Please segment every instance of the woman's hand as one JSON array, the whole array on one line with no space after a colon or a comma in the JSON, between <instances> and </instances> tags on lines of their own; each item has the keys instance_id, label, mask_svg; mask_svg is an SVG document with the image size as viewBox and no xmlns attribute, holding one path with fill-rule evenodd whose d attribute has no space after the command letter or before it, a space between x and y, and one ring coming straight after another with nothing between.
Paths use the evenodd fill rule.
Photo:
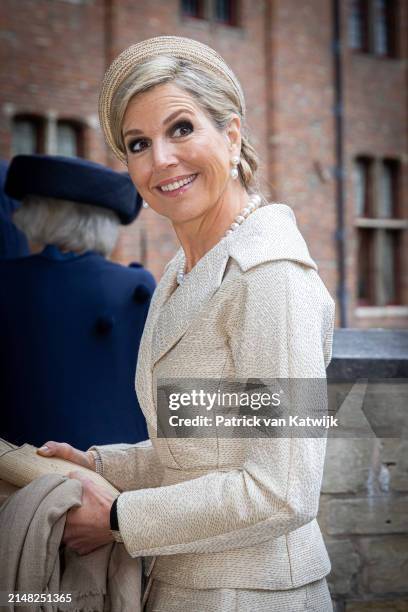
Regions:
<instances>
[{"instance_id":1,"label":"woman's hand","mask_svg":"<svg viewBox=\"0 0 408 612\"><path fill-rule=\"evenodd\" d=\"M37 453L43 456L50 457L52 456L67 460L92 470L95 471L95 461L92 452L88 451L87 452L79 450L64 442L47 441L42 447L37 450Z\"/></svg>"},{"instance_id":2,"label":"woman's hand","mask_svg":"<svg viewBox=\"0 0 408 612\"><path fill-rule=\"evenodd\" d=\"M73 471L68 474L68 478L74 478L80 481L82 485L82 506L71 508L68 512L62 541L68 547L73 549L81 555L85 555L99 547L111 542L115 541L110 530L110 510L115 497L96 485L80 472ZM95 463L92 453L79 450L66 443L61 443L53 441L49 441L36 451L39 455L50 457L56 457L67 460L95 471Z\"/></svg>"},{"instance_id":3,"label":"woman's hand","mask_svg":"<svg viewBox=\"0 0 408 612\"><path fill-rule=\"evenodd\" d=\"M87 554L99 547L111 542L115 541L110 530L110 510L115 497L108 492L94 484L89 478L84 477L82 473L73 471L68 474L69 478L74 478L80 481L82 485L82 506L71 508L67 513L67 517L62 541L70 548L75 550L78 554L83 555Z\"/></svg>"}]
</instances>

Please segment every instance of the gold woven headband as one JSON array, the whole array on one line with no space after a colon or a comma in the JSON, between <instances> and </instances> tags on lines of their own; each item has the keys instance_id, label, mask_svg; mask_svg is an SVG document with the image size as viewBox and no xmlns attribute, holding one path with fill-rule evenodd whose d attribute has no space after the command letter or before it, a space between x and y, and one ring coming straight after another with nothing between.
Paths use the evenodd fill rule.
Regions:
<instances>
[{"instance_id":1,"label":"gold woven headband","mask_svg":"<svg viewBox=\"0 0 408 612\"><path fill-rule=\"evenodd\" d=\"M240 102L242 116L245 116L245 102L243 92L239 81L220 55L210 47L195 40L183 37L169 36L161 36L145 40L131 46L121 53L113 62L107 71L104 77L99 98L99 119L107 142L115 154L121 161L125 161L125 156L115 143L111 128L111 106L113 97L118 87L129 75L136 66L151 58L163 55L191 61L227 79L233 86Z\"/></svg>"}]
</instances>

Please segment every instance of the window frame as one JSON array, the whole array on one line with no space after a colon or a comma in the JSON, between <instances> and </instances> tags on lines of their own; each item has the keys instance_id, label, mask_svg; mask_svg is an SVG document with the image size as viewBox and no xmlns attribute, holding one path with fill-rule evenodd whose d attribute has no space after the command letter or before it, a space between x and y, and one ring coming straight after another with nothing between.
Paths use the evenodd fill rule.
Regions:
<instances>
[{"instance_id":1,"label":"window frame","mask_svg":"<svg viewBox=\"0 0 408 612\"><path fill-rule=\"evenodd\" d=\"M207 19L207 14L206 0L196 0L199 8L198 9L197 14L191 14L184 11L183 6L183 0L181 0L180 5L180 13L183 19L191 19L195 20L202 21Z\"/></svg>"},{"instance_id":2,"label":"window frame","mask_svg":"<svg viewBox=\"0 0 408 612\"><path fill-rule=\"evenodd\" d=\"M230 18L226 20L217 17L217 0L197 0L198 8L196 14L190 14L184 11L183 4L183 0L179 4L179 13L182 20L194 20L201 23L202 21L216 25L225 26L233 28L241 28L241 4L240 0L227 0L229 7Z\"/></svg>"},{"instance_id":3,"label":"window frame","mask_svg":"<svg viewBox=\"0 0 408 612\"><path fill-rule=\"evenodd\" d=\"M46 136L45 138L46 128L46 118L40 115L32 113L26 113L17 113L12 117L11 134L11 143L12 155L16 155L20 153L14 151L13 147L14 145L14 128L17 123L22 122L20 123L26 122L30 123L35 127L36 137L36 146L33 154L44 154L45 150Z\"/></svg>"},{"instance_id":4,"label":"window frame","mask_svg":"<svg viewBox=\"0 0 408 612\"><path fill-rule=\"evenodd\" d=\"M214 21L219 24L231 27L239 27L240 7L238 4L238 0L227 0L230 10L230 19L226 20L218 18L216 13L217 5L217 0L213 0L213 11Z\"/></svg>"},{"instance_id":5,"label":"window frame","mask_svg":"<svg viewBox=\"0 0 408 612\"><path fill-rule=\"evenodd\" d=\"M348 37L348 46L350 50L354 53L369 53L369 25L370 21L369 14L369 0L350 0L348 11L349 11L347 24L348 30L347 29ZM362 36L363 44L360 46L351 46L351 37L350 33L351 29L352 14L354 6L357 2L360 6L361 10L362 30Z\"/></svg>"},{"instance_id":6,"label":"window frame","mask_svg":"<svg viewBox=\"0 0 408 612\"><path fill-rule=\"evenodd\" d=\"M76 138L77 150L76 157L83 158L85 155L85 128L84 124L80 121L75 119L64 117L58 117L56 124L57 124L57 132L59 126L67 126L71 128L75 131Z\"/></svg>"},{"instance_id":7,"label":"window frame","mask_svg":"<svg viewBox=\"0 0 408 612\"><path fill-rule=\"evenodd\" d=\"M372 15L373 22L372 43L372 52L376 57L385 58L393 58L397 57L397 15L399 7L397 0L386 0L385 15L387 44L387 48L385 53L380 52L377 47L377 28L379 27L380 17L378 13L379 9L378 4L378 0L370 0L373 2Z\"/></svg>"},{"instance_id":8,"label":"window frame","mask_svg":"<svg viewBox=\"0 0 408 612\"><path fill-rule=\"evenodd\" d=\"M388 47L386 52L382 53L377 50L377 32L380 17L378 11L377 0L352 0L348 3L347 26L347 32L348 48L353 54L360 55L369 55L381 59L399 59L399 41L398 18L400 10L400 5L399 0L386 0L386 28ZM350 31L351 27L353 6L357 2L362 6L363 38L363 45L360 47L354 47L351 43L351 38Z\"/></svg>"},{"instance_id":9,"label":"window frame","mask_svg":"<svg viewBox=\"0 0 408 612\"><path fill-rule=\"evenodd\" d=\"M367 204L364 216L357 216L354 201L354 212L355 220L354 225L356 240L356 255L357 259L355 293L357 307L365 307L374 308L392 306L401 306L402 296L402 283L403 265L402 256L403 232L408 230L408 220L402 218L401 212L400 184L402 168L401 160L394 158L376 158L365 155L358 155L353 159L353 164L358 164L363 160L371 170L367 173L368 179L371 184L367 191L367 196L370 200ZM385 290L380 271L383 265L382 255L381 251L386 232L392 232L394 244L393 249L393 267L395 291L395 299L391 301L383 299ZM393 177L392 190L392 204L393 217L380 217L380 199L381 195L380 182L380 170L382 173L382 167L389 164L392 168ZM372 232L369 242L368 265L368 286L367 297L360 298L359 293L360 269L360 240L363 235L368 235Z\"/></svg>"}]
</instances>

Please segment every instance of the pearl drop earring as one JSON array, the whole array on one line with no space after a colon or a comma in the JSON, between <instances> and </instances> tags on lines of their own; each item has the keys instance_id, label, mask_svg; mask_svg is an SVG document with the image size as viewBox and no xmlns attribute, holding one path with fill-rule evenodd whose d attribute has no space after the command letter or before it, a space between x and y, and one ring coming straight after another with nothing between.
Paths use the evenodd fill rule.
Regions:
<instances>
[{"instance_id":1,"label":"pearl drop earring","mask_svg":"<svg viewBox=\"0 0 408 612\"><path fill-rule=\"evenodd\" d=\"M149 208L149 204L145 201L143 200L142 206L146 209Z\"/></svg>"},{"instance_id":2,"label":"pearl drop earring","mask_svg":"<svg viewBox=\"0 0 408 612\"><path fill-rule=\"evenodd\" d=\"M238 169L238 164L240 163L240 159L238 156L234 156L231 160L231 162L233 165L233 166L230 171L231 178L234 180L236 180L237 179L239 174Z\"/></svg>"}]
</instances>

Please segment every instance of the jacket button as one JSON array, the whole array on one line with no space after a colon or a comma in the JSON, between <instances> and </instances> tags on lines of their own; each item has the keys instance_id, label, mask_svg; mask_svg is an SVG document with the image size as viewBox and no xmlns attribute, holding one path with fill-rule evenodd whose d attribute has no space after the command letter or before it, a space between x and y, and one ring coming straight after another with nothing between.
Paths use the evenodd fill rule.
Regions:
<instances>
[{"instance_id":1,"label":"jacket button","mask_svg":"<svg viewBox=\"0 0 408 612\"><path fill-rule=\"evenodd\" d=\"M96 328L97 333L101 334L105 334L109 333L112 329L114 325L115 321L114 317L111 315L105 315L98 317L95 328Z\"/></svg>"},{"instance_id":2,"label":"jacket button","mask_svg":"<svg viewBox=\"0 0 408 612\"><path fill-rule=\"evenodd\" d=\"M135 288L135 289L133 293L133 299L136 303L140 304L144 303L150 299L151 295L151 294L148 288L144 285L140 285Z\"/></svg>"}]
</instances>

